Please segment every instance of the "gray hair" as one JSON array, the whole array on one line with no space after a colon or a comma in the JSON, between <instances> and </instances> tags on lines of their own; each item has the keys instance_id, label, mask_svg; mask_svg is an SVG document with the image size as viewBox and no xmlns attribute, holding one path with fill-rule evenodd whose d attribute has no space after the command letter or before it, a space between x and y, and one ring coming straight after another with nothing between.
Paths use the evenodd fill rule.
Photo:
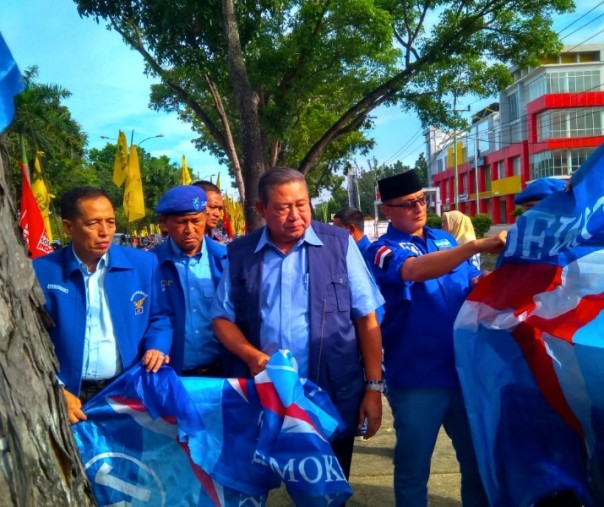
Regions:
<instances>
[{"instance_id":1,"label":"gray hair","mask_svg":"<svg viewBox=\"0 0 604 507\"><path fill-rule=\"evenodd\" d=\"M289 168L275 167L263 173L259 180L258 189L259 198L263 205L267 205L269 200L269 192L272 187L296 181L302 182L308 191L304 175L298 170Z\"/></svg>"}]
</instances>

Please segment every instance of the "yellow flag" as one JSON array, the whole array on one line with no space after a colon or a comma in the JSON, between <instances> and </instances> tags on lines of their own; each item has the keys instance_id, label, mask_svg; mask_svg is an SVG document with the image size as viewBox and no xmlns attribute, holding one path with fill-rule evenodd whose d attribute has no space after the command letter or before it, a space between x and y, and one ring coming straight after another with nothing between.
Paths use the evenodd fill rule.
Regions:
<instances>
[{"instance_id":1,"label":"yellow flag","mask_svg":"<svg viewBox=\"0 0 604 507\"><path fill-rule=\"evenodd\" d=\"M182 185L189 185L192 181L187 165L185 155L183 155L182 158L181 166L180 183Z\"/></svg>"},{"instance_id":2,"label":"yellow flag","mask_svg":"<svg viewBox=\"0 0 604 507\"><path fill-rule=\"evenodd\" d=\"M145 209L143 191L137 149L133 144L130 148L130 154L128 160L128 169L125 186L123 203L128 222L133 222L145 216Z\"/></svg>"},{"instance_id":3,"label":"yellow flag","mask_svg":"<svg viewBox=\"0 0 604 507\"><path fill-rule=\"evenodd\" d=\"M39 208L42 216L49 243L52 241L52 234L50 220L50 204L51 196L48 191L43 176L40 158L45 154L39 150L36 154L34 165L35 171L31 178L31 188Z\"/></svg>"},{"instance_id":4,"label":"yellow flag","mask_svg":"<svg viewBox=\"0 0 604 507\"><path fill-rule=\"evenodd\" d=\"M119 187L123 184L126 179L128 172L128 148L125 133L119 130L116 153L114 161L113 177L112 178L113 182Z\"/></svg>"},{"instance_id":5,"label":"yellow flag","mask_svg":"<svg viewBox=\"0 0 604 507\"><path fill-rule=\"evenodd\" d=\"M216 185L220 190L220 173L218 173L218 176L216 181Z\"/></svg>"}]
</instances>

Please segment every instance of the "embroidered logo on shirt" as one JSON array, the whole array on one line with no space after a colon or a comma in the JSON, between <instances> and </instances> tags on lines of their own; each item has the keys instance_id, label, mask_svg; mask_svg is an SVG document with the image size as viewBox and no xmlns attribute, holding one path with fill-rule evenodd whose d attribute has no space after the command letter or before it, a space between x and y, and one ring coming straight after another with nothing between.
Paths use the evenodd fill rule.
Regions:
<instances>
[{"instance_id":1,"label":"embroidered logo on shirt","mask_svg":"<svg viewBox=\"0 0 604 507\"><path fill-rule=\"evenodd\" d=\"M133 293L130 299L134 306L134 314L139 315L143 314L144 310L143 306L146 299L147 299L148 295L141 291L137 291Z\"/></svg>"},{"instance_id":2,"label":"embroidered logo on shirt","mask_svg":"<svg viewBox=\"0 0 604 507\"><path fill-rule=\"evenodd\" d=\"M394 255L391 249L386 246L382 246L377 252L374 259L374 263L383 270L387 270L390 261Z\"/></svg>"},{"instance_id":3,"label":"embroidered logo on shirt","mask_svg":"<svg viewBox=\"0 0 604 507\"><path fill-rule=\"evenodd\" d=\"M47 287L48 290L55 289L53 290L58 290L66 294L69 293L69 289L65 287L55 284L48 284Z\"/></svg>"},{"instance_id":4,"label":"embroidered logo on shirt","mask_svg":"<svg viewBox=\"0 0 604 507\"><path fill-rule=\"evenodd\" d=\"M173 281L174 280L168 279L164 280L161 280L161 286L162 292L164 292L172 285Z\"/></svg>"},{"instance_id":5,"label":"embroidered logo on shirt","mask_svg":"<svg viewBox=\"0 0 604 507\"><path fill-rule=\"evenodd\" d=\"M434 240L435 245L438 250L446 250L452 248L453 248L453 246L449 240L445 238L445 239Z\"/></svg>"},{"instance_id":6,"label":"embroidered logo on shirt","mask_svg":"<svg viewBox=\"0 0 604 507\"><path fill-rule=\"evenodd\" d=\"M402 249L410 251L416 256L420 256L423 254L422 253L418 247L414 243L410 242L403 242L399 243L399 245Z\"/></svg>"}]
</instances>

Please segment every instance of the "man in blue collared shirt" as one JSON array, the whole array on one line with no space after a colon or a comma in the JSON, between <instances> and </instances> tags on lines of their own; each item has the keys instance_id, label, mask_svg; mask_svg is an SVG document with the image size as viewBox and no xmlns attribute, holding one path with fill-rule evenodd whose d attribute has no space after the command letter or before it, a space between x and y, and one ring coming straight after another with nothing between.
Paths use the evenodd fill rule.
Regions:
<instances>
[{"instance_id":1,"label":"man in blue collared shirt","mask_svg":"<svg viewBox=\"0 0 604 507\"><path fill-rule=\"evenodd\" d=\"M226 259L226 248L205 235L207 195L202 188L194 185L181 185L168 190L160 199L156 208L162 227L168 234L168 240L152 251L159 259L162 275L162 294L173 310L174 339L169 363L181 376L222 376L222 346L213 335L210 314L210 310Z\"/></svg>"},{"instance_id":2,"label":"man in blue collared shirt","mask_svg":"<svg viewBox=\"0 0 604 507\"><path fill-rule=\"evenodd\" d=\"M381 325L384 342L384 359L389 402L393 414L396 437L394 460L394 487L397 507L425 507L427 503L427 489L431 458L441 424L452 440L460 466L462 478L461 496L463 505L475 507L488 505L479 475L464 404L455 366L453 346L453 322L472 285L481 274L468 260L478 252L499 253L505 245L505 231L489 238L471 241L459 246L450 233L426 227L427 211L426 200L420 180L415 171L409 171L379 181L383 213L390 221L387 232L370 246L368 253L373 260L374 274L386 301L384 318Z\"/></svg>"},{"instance_id":3,"label":"man in blue collared shirt","mask_svg":"<svg viewBox=\"0 0 604 507\"><path fill-rule=\"evenodd\" d=\"M148 370L156 372L167 359L172 337L168 309L157 296L160 291L157 260L151 254L111 244L115 230L115 216L112 204L104 191L89 187L78 187L66 193L62 200L61 209L64 230L71 238L71 245L34 260L33 266L46 300L45 307L56 325L49 330L59 362L58 378L64 388L69 420L74 423L87 418L82 409L82 403L95 394L123 371L141 360Z\"/></svg>"},{"instance_id":4,"label":"man in blue collared shirt","mask_svg":"<svg viewBox=\"0 0 604 507\"><path fill-rule=\"evenodd\" d=\"M345 231L312 220L308 191L303 175L297 170L276 168L268 171L260 178L258 210L266 222L266 226L235 241L228 245L228 265L219 286L212 312L215 334L232 354L233 363L228 366L228 376L244 376L255 375L264 369L270 355L278 349L290 349L297 362L299 374L310 379L327 391L346 424L346 430L331 444L345 473L349 473L355 430L367 419L366 439L375 434L381 423L381 392L383 388L381 366L381 337L374 310L384 302L356 245Z\"/></svg>"}]
</instances>

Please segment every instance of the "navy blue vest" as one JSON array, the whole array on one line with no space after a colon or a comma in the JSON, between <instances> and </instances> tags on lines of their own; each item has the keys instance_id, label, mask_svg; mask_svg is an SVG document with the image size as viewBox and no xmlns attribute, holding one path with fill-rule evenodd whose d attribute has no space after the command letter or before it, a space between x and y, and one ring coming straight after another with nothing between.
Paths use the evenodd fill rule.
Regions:
<instances>
[{"instance_id":1,"label":"navy blue vest","mask_svg":"<svg viewBox=\"0 0 604 507\"><path fill-rule=\"evenodd\" d=\"M348 231L313 221L312 227L324 246L305 245L308 250L310 315L309 379L327 391L346 423L348 432L355 429L358 421L358 410L364 390L364 379L358 344L351 312L346 256L348 241ZM264 251L254 253L262 232L262 228L237 240L227 246L232 290L231 297L235 309L236 323L246 337L255 347L260 348L260 310L262 275ZM227 365L227 377L249 377L250 371L244 363L231 357Z\"/></svg>"}]
</instances>

